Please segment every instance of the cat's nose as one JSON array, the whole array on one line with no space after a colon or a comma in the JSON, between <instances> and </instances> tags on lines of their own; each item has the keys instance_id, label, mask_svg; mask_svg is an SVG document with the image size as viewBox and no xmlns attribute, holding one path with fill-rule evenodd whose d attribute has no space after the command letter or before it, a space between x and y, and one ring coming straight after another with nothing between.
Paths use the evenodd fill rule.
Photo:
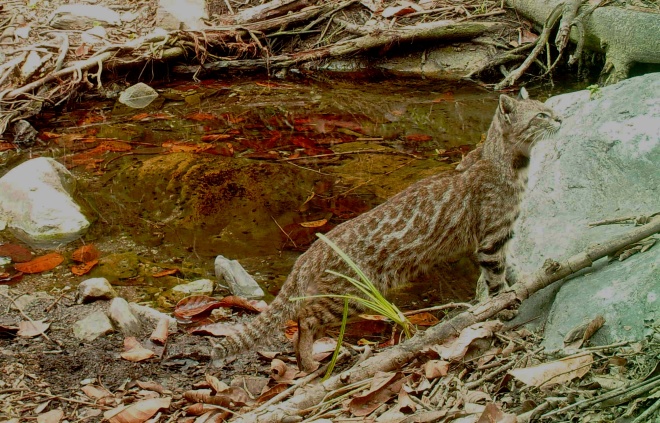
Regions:
<instances>
[{"instance_id":1,"label":"cat's nose","mask_svg":"<svg viewBox=\"0 0 660 423\"><path fill-rule=\"evenodd\" d=\"M561 124L562 122L562 118L558 116L557 115L554 119L557 123Z\"/></svg>"}]
</instances>

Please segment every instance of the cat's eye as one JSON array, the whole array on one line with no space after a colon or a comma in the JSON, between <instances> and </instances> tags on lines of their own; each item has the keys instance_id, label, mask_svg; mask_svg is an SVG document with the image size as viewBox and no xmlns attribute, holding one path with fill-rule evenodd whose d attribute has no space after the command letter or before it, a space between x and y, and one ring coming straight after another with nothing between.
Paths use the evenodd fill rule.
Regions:
<instances>
[{"instance_id":1,"label":"cat's eye","mask_svg":"<svg viewBox=\"0 0 660 423\"><path fill-rule=\"evenodd\" d=\"M536 117L542 119L547 119L551 117L546 113L541 112L536 115Z\"/></svg>"}]
</instances>

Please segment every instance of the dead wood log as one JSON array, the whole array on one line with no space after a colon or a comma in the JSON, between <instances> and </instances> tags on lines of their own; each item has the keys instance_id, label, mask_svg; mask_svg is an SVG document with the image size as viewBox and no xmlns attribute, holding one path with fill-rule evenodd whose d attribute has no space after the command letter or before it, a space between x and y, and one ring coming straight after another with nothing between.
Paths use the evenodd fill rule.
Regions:
<instances>
[{"instance_id":1,"label":"dead wood log","mask_svg":"<svg viewBox=\"0 0 660 423\"><path fill-rule=\"evenodd\" d=\"M319 404L334 391L347 385L367 379L380 371L386 372L399 369L411 360L422 350L445 340L471 325L492 317L501 311L522 301L535 292L578 271L591 266L594 261L611 254L630 244L637 242L660 231L660 216L654 216L649 223L632 230L628 234L605 243L592 245L581 252L561 262L549 262L533 276L527 280L517 283L513 288L474 306L449 320L417 334L406 342L391 348L368 359L348 371L335 376L284 402L264 409L260 408L232 419L236 423L273 423L285 421L297 421L305 410Z\"/></svg>"},{"instance_id":2,"label":"dead wood log","mask_svg":"<svg viewBox=\"0 0 660 423\"><path fill-rule=\"evenodd\" d=\"M378 48L389 47L393 45L425 41L468 39L478 37L486 32L500 28L501 24L485 22L467 22L455 23L443 21L444 22L432 22L389 30L376 34L372 34L326 46L292 54L285 54L271 57L267 59L261 59L234 61L213 62L202 65L203 69L210 70L234 68L241 69L261 67L278 68L284 68L309 61L348 56ZM177 66L173 69L175 73L194 73L199 70L199 66Z\"/></svg>"}]
</instances>

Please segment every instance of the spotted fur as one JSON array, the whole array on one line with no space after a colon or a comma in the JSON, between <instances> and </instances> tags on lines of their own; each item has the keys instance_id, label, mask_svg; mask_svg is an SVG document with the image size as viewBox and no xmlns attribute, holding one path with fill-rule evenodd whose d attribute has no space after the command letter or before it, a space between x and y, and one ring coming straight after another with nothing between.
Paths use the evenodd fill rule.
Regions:
<instances>
[{"instance_id":1,"label":"spotted fur","mask_svg":"<svg viewBox=\"0 0 660 423\"><path fill-rule=\"evenodd\" d=\"M512 229L526 185L526 170L532 145L538 139L559 129L560 121L549 108L537 101L525 99L519 100L502 95L484 144L473 156L468 167L421 180L374 209L336 227L326 235L352 258L381 291L385 292L426 272L436 263L475 253L481 268L480 285L491 292L505 286L505 247L512 235ZM328 269L350 275L354 273L327 244L318 240L298 259L280 292L268 309L235 334L225 337L214 349L214 360L221 360L263 343L282 332L283 324L291 318L300 325L295 347L299 367L308 372L319 365L312 357L312 344L326 326L342 319L343 300L336 298L308 298L302 301L290 301L295 297L308 297L321 294L359 294L350 283L324 271ZM350 303L350 313L354 314L362 311L359 304Z\"/></svg>"}]
</instances>

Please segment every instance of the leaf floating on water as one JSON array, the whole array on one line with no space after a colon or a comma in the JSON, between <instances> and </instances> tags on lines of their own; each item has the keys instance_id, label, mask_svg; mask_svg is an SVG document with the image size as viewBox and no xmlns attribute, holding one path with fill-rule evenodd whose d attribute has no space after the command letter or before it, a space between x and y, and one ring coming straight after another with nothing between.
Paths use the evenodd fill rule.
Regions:
<instances>
[{"instance_id":1,"label":"leaf floating on water","mask_svg":"<svg viewBox=\"0 0 660 423\"><path fill-rule=\"evenodd\" d=\"M89 262L98 259L100 256L100 251L92 244L82 246L74 251L72 255L72 260L79 262Z\"/></svg>"},{"instance_id":2,"label":"leaf floating on water","mask_svg":"<svg viewBox=\"0 0 660 423\"><path fill-rule=\"evenodd\" d=\"M6 142L0 142L0 152L9 150L16 149L16 147L14 144Z\"/></svg>"},{"instance_id":3,"label":"leaf floating on water","mask_svg":"<svg viewBox=\"0 0 660 423\"><path fill-rule=\"evenodd\" d=\"M176 268L173 268L169 269L165 269L159 272L152 274L152 277L157 278L173 275L179 272L180 269Z\"/></svg>"},{"instance_id":4,"label":"leaf floating on water","mask_svg":"<svg viewBox=\"0 0 660 423\"><path fill-rule=\"evenodd\" d=\"M320 220L301 222L300 225L307 228L315 228L323 226L328 222L328 219L320 219Z\"/></svg>"},{"instance_id":5,"label":"leaf floating on water","mask_svg":"<svg viewBox=\"0 0 660 423\"><path fill-rule=\"evenodd\" d=\"M24 247L20 245L14 244L5 244L0 246L0 256L8 257L15 263L29 262L32 258L32 254L31 251Z\"/></svg>"},{"instance_id":6,"label":"leaf floating on water","mask_svg":"<svg viewBox=\"0 0 660 423\"><path fill-rule=\"evenodd\" d=\"M58 253L50 253L43 256L38 257L30 261L23 263L18 263L14 265L15 269L21 272L30 274L35 273L40 273L45 271L50 270L56 267L64 261L64 257Z\"/></svg>"},{"instance_id":7,"label":"leaf floating on water","mask_svg":"<svg viewBox=\"0 0 660 423\"><path fill-rule=\"evenodd\" d=\"M405 136L405 139L410 142L427 142L432 140L433 138L432 136L425 134L410 134Z\"/></svg>"},{"instance_id":8,"label":"leaf floating on water","mask_svg":"<svg viewBox=\"0 0 660 423\"><path fill-rule=\"evenodd\" d=\"M199 112L195 112L187 115L184 117L187 119L195 121L209 121L216 120L219 118L218 117L210 113Z\"/></svg>"},{"instance_id":9,"label":"leaf floating on water","mask_svg":"<svg viewBox=\"0 0 660 423\"><path fill-rule=\"evenodd\" d=\"M233 136L229 134L206 134L208 135L204 135L201 137L201 141L206 142L211 142L228 139L233 138Z\"/></svg>"},{"instance_id":10,"label":"leaf floating on water","mask_svg":"<svg viewBox=\"0 0 660 423\"><path fill-rule=\"evenodd\" d=\"M21 321L19 324L19 329L17 335L22 337L29 338L41 335L50 327L50 323L46 323L42 320L37 321Z\"/></svg>"}]
</instances>

